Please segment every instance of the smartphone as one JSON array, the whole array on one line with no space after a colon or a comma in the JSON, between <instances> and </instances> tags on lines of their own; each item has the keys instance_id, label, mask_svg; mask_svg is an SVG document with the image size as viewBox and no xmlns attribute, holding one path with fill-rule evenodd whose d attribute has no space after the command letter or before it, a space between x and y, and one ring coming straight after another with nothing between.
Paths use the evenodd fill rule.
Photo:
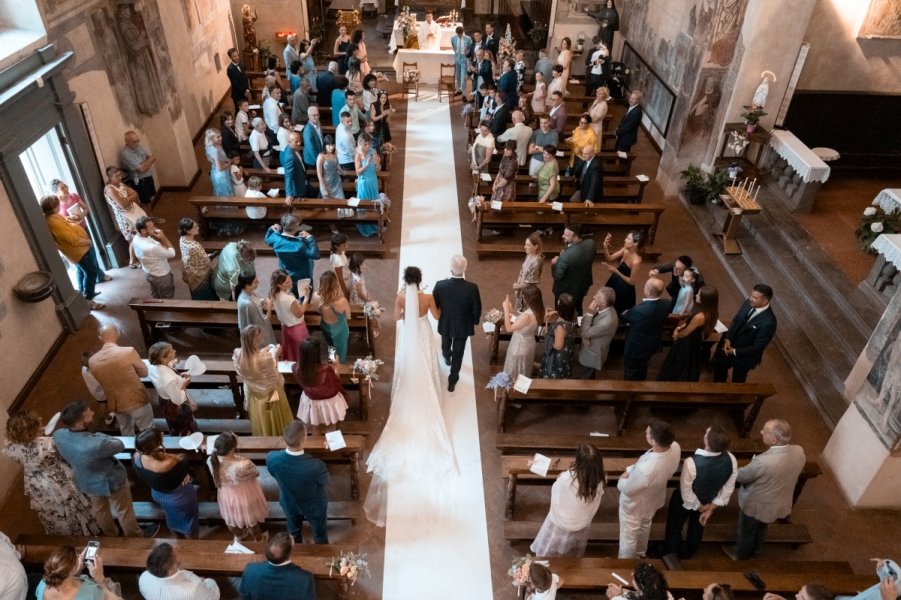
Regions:
<instances>
[{"instance_id":1,"label":"smartphone","mask_svg":"<svg viewBox=\"0 0 901 600\"><path fill-rule=\"evenodd\" d=\"M92 540L88 542L85 553L84 560L86 562L93 563L98 552L100 547L100 542L96 540Z\"/></svg>"},{"instance_id":2,"label":"smartphone","mask_svg":"<svg viewBox=\"0 0 901 600\"><path fill-rule=\"evenodd\" d=\"M336 362L338 357L337 355L337 351L335 347L329 346L328 349L328 358L330 362Z\"/></svg>"}]
</instances>

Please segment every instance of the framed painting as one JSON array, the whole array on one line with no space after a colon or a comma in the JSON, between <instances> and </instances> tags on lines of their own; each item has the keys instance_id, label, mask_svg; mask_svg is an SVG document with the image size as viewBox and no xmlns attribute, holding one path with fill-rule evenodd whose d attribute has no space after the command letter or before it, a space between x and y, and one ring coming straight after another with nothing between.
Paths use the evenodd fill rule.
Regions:
<instances>
[{"instance_id":1,"label":"framed painting","mask_svg":"<svg viewBox=\"0 0 901 600\"><path fill-rule=\"evenodd\" d=\"M630 71L627 87L630 91L637 90L642 92L644 99L644 112L661 135L666 138L676 100L676 93L665 82L635 50L627 41L623 49L622 61Z\"/></svg>"}]
</instances>

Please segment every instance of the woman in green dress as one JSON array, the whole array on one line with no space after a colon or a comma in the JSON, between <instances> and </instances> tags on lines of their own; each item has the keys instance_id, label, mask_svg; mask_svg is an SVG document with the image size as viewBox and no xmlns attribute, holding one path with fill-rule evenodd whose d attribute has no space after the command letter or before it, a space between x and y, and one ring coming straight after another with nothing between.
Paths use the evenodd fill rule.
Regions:
<instances>
[{"instance_id":1,"label":"woman in green dress","mask_svg":"<svg viewBox=\"0 0 901 600\"><path fill-rule=\"evenodd\" d=\"M560 186L557 177L559 173L559 168L556 157L557 147L552 144L544 146L542 152L544 163L537 175L538 195L538 201L542 203L551 202L555 201L558 197L560 192Z\"/></svg>"},{"instance_id":2,"label":"woman in green dress","mask_svg":"<svg viewBox=\"0 0 901 600\"><path fill-rule=\"evenodd\" d=\"M349 302L342 292L336 273L329 269L320 276L318 293L314 295L314 302L318 307L321 317L320 325L327 343L335 349L338 361L342 363L346 362L348 349L349 331L348 320L351 315Z\"/></svg>"},{"instance_id":3,"label":"woman in green dress","mask_svg":"<svg viewBox=\"0 0 901 600\"><path fill-rule=\"evenodd\" d=\"M285 428L293 419L284 389L284 380L278 369L278 362L281 350L280 345L264 345L263 329L257 325L248 325L241 330L241 347L234 350L233 360L237 374L244 380L245 407L251 420L252 436L281 436Z\"/></svg>"}]
</instances>

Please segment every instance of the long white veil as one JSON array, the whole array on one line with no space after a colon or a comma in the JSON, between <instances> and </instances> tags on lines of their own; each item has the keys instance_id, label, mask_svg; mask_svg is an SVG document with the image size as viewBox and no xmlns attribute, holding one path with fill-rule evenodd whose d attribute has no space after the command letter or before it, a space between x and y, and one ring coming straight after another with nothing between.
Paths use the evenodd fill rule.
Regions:
<instances>
[{"instance_id":1,"label":"long white veil","mask_svg":"<svg viewBox=\"0 0 901 600\"><path fill-rule=\"evenodd\" d=\"M379 526L384 526L387 509L387 486L393 482L420 481L422 485L458 472L456 461L440 407L440 378L435 334L427 317L420 318L418 288L414 285L407 285L405 295L405 311L396 349L394 374L392 384L390 413L382 434L367 460L367 471L372 473L372 481L363 507L368 518Z\"/></svg>"}]
</instances>

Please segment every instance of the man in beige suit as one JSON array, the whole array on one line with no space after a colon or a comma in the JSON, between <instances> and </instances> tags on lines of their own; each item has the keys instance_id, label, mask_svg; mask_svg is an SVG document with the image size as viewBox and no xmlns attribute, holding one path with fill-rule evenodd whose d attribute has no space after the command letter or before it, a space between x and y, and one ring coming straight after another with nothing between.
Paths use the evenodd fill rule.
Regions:
<instances>
[{"instance_id":1,"label":"man in beige suit","mask_svg":"<svg viewBox=\"0 0 901 600\"><path fill-rule=\"evenodd\" d=\"M131 436L153 425L153 414L148 392L140 378L148 375L148 368L134 348L118 346L119 332L115 326L107 325L100 328L100 338L103 343L102 348L89 359L89 369L104 391L107 398L109 411L114 413L122 436Z\"/></svg>"},{"instance_id":2,"label":"man in beige suit","mask_svg":"<svg viewBox=\"0 0 901 600\"><path fill-rule=\"evenodd\" d=\"M750 463L738 469L736 483L743 485L739 492L740 511L736 547L723 546L724 552L734 560L743 560L760 555L768 524L791 514L794 489L806 461L804 450L799 446L790 444L792 432L790 424L780 419L773 419L766 422L761 432L763 441L768 447L767 451L754 457Z\"/></svg>"},{"instance_id":3,"label":"man in beige suit","mask_svg":"<svg viewBox=\"0 0 901 600\"><path fill-rule=\"evenodd\" d=\"M590 303L586 313L582 316L581 327L582 345L579 355L579 362L582 368L580 378L585 379L594 379L597 371L601 370L608 356L610 344L617 331L619 319L614 308L615 298L615 291L609 287L602 287L595 294Z\"/></svg>"}]
</instances>

